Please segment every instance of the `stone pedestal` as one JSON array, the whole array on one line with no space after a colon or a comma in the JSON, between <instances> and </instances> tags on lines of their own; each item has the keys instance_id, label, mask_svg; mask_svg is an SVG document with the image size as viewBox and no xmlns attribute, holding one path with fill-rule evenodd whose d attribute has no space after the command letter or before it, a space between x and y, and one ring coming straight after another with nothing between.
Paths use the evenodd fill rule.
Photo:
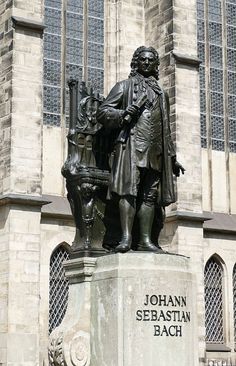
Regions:
<instances>
[{"instance_id":1,"label":"stone pedestal","mask_svg":"<svg viewBox=\"0 0 236 366\"><path fill-rule=\"evenodd\" d=\"M98 259L91 286L91 366L168 366L172 365L179 366L194 366L198 364L196 313L196 289L195 279L189 267L189 259L185 257L165 254L161 255L146 253L129 253L125 254L117 254L104 257Z\"/></svg>"},{"instance_id":2,"label":"stone pedestal","mask_svg":"<svg viewBox=\"0 0 236 366\"><path fill-rule=\"evenodd\" d=\"M196 318L196 290L195 278L189 267L189 261L187 257L165 254L139 253L128 253L126 254L113 254L98 258L79 258L69 261L65 266L66 274L70 281L69 300L67 311L62 324L50 335L49 358L50 366L194 366L198 365L198 352Z\"/></svg>"}]
</instances>

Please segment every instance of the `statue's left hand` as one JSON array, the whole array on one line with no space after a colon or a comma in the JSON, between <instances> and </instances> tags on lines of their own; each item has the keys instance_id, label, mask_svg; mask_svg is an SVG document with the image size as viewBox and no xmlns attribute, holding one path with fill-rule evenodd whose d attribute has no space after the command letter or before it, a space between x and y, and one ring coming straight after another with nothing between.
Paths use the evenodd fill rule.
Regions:
<instances>
[{"instance_id":1,"label":"statue's left hand","mask_svg":"<svg viewBox=\"0 0 236 366\"><path fill-rule=\"evenodd\" d=\"M185 171L185 169L176 159L172 159L172 168L173 174L177 177L181 176L180 175L180 171L183 175Z\"/></svg>"}]
</instances>

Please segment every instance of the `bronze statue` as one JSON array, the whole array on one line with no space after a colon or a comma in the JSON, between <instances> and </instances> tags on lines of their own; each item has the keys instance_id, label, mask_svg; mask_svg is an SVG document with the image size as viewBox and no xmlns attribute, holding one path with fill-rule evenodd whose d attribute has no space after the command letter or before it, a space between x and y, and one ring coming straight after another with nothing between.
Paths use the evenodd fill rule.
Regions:
<instances>
[{"instance_id":1,"label":"bronze statue","mask_svg":"<svg viewBox=\"0 0 236 366\"><path fill-rule=\"evenodd\" d=\"M173 181L173 174L178 177L185 169L177 162L175 149L171 137L169 118L169 107L168 96L159 85L158 78L159 55L153 47L146 47L142 46L135 51L131 62L131 72L128 79L117 83L112 89L108 96L98 109L97 120L108 131L115 132L116 136L113 151L110 158L111 164L111 176L109 190L110 197L118 195L122 237L114 252L126 252L131 249L132 241L132 231L135 215L138 217L140 234L136 250L143 251L159 252L162 250L158 244L154 244L151 239L151 235L156 206L161 209L175 201Z\"/></svg>"}]
</instances>

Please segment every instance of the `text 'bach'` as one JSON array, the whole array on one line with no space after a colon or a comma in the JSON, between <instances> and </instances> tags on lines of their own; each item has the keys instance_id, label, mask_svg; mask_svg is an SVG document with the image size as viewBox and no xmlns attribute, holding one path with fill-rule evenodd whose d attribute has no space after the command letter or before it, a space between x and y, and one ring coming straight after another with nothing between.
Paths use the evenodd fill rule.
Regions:
<instances>
[{"instance_id":1,"label":"text 'bach'","mask_svg":"<svg viewBox=\"0 0 236 366\"><path fill-rule=\"evenodd\" d=\"M156 295L150 295L146 294L143 304L144 308L136 310L136 321L141 322L155 322L156 324L153 323L154 336L181 337L182 337L183 333L183 324L191 321L190 311L186 311L187 303L186 296ZM162 324L157 324L160 322Z\"/></svg>"}]
</instances>

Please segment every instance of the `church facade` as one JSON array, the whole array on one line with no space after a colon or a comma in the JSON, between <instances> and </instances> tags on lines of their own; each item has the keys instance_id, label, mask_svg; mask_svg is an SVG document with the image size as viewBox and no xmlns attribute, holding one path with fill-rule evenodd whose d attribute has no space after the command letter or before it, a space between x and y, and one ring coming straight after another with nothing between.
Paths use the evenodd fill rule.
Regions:
<instances>
[{"instance_id":1,"label":"church facade","mask_svg":"<svg viewBox=\"0 0 236 366\"><path fill-rule=\"evenodd\" d=\"M236 0L26 0L0 0L0 216L0 364L7 366L44 366L48 364L47 355L48 335L63 319L67 304L68 286L64 276L62 262L68 258L76 230L66 196L65 182L61 174L61 168L67 156L68 104L68 90L67 81L71 76L84 81L105 96L116 82L128 78L132 53L141 45L153 46L158 50L160 57L160 82L169 95L172 136L176 146L178 159L186 169L186 174L175 182L177 202L166 210L166 222L160 241L163 249L190 257L192 269L196 276L197 286L198 339L199 365L215 366L222 365L236 366L235 342L236 338L236 174Z\"/></svg>"}]
</instances>

